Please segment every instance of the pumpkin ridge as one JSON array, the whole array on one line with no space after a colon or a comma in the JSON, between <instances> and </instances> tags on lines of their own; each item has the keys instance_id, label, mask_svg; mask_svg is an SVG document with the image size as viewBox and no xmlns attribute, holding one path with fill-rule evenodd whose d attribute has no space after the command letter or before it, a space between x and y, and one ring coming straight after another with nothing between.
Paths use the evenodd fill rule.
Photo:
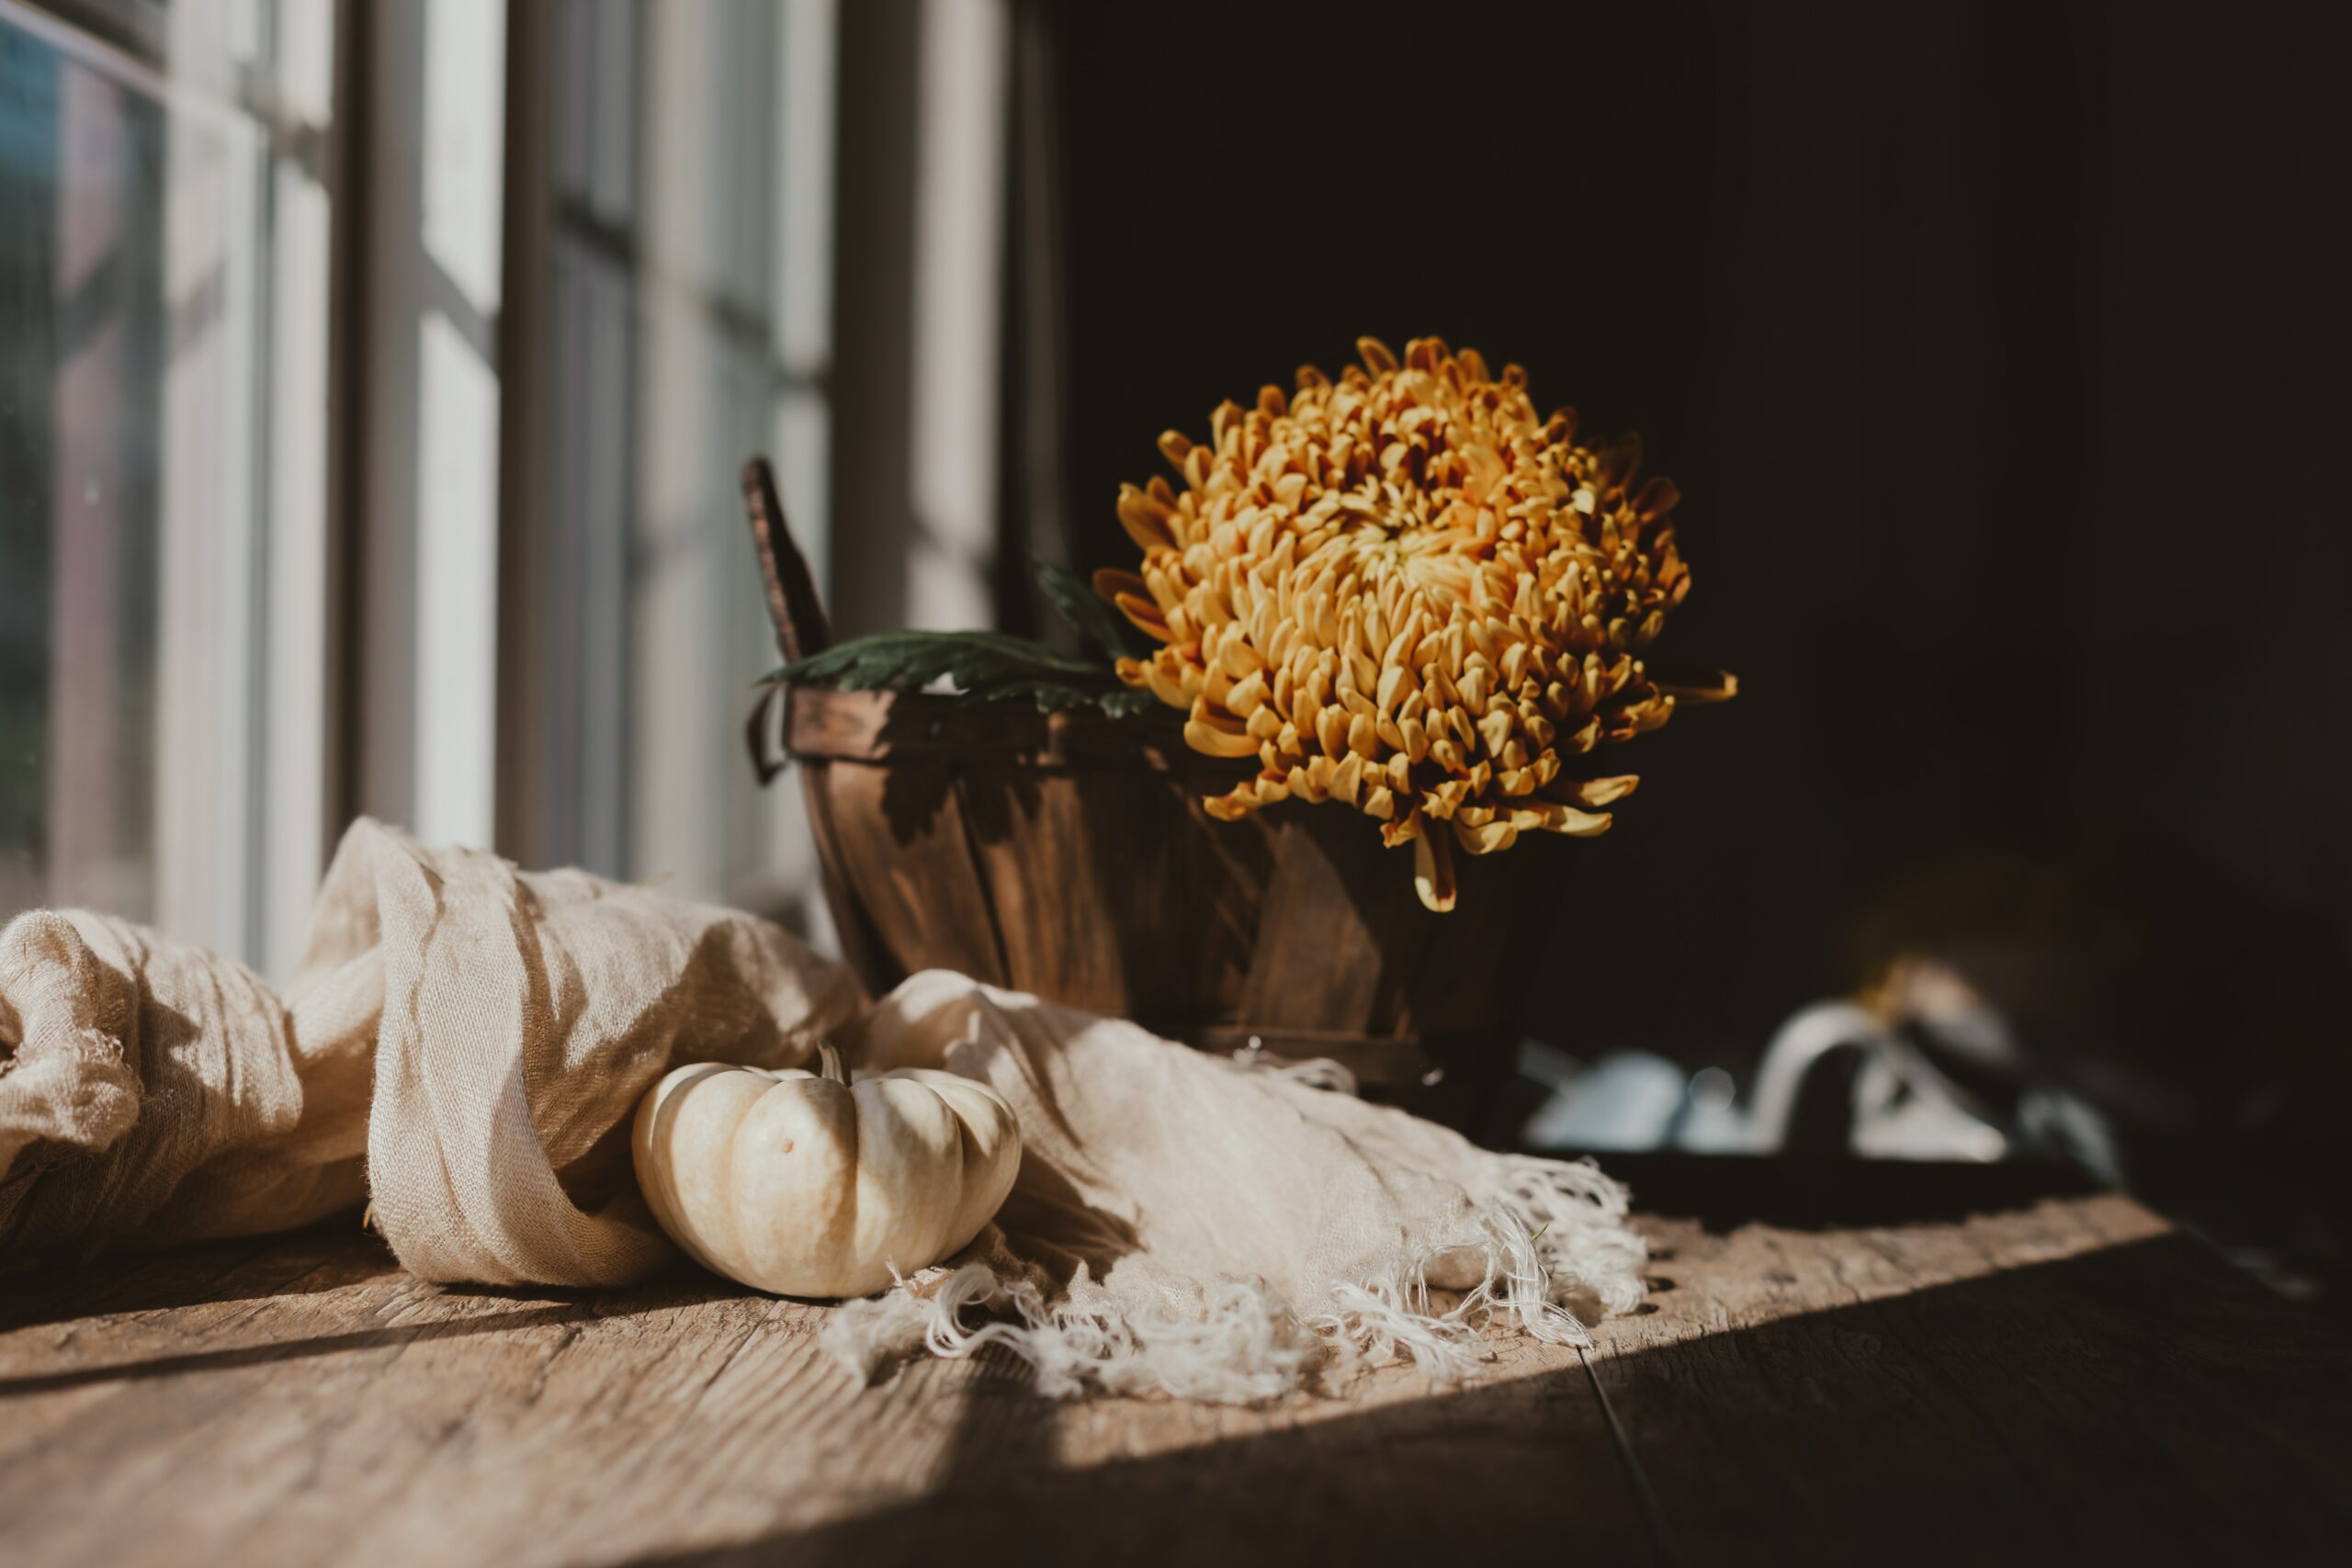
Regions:
<instances>
[{"instance_id":1,"label":"pumpkin ridge","mask_svg":"<svg viewBox=\"0 0 2352 1568\"><path fill-rule=\"evenodd\" d=\"M835 1255L854 1249L864 1175L864 1106L857 1097L854 1083L838 1089L849 1108L846 1164L847 1179L841 1183L842 1198L823 1235L829 1252Z\"/></svg>"},{"instance_id":2,"label":"pumpkin ridge","mask_svg":"<svg viewBox=\"0 0 2352 1568\"><path fill-rule=\"evenodd\" d=\"M732 1193L737 1180L737 1153L743 1128L766 1095L775 1091L775 1083L772 1080L769 1088L744 1108L743 1112L729 1119L725 1147L714 1169L724 1172L727 1191ZM745 1256L740 1219L732 1201L718 1205L726 1217L728 1255L740 1259Z\"/></svg>"},{"instance_id":3,"label":"pumpkin ridge","mask_svg":"<svg viewBox=\"0 0 2352 1568\"><path fill-rule=\"evenodd\" d=\"M971 1201L976 1158L978 1152L976 1134L969 1117L957 1106L942 1095L942 1099L956 1126L958 1136L958 1168L956 1201L947 1217L947 1245L959 1247L970 1239L955 1233L960 1231L965 1210Z\"/></svg>"},{"instance_id":4,"label":"pumpkin ridge","mask_svg":"<svg viewBox=\"0 0 2352 1568\"><path fill-rule=\"evenodd\" d=\"M947 1218L949 1234L943 1244L959 1249L973 1238L963 1233L966 1212L972 1202L978 1159L980 1153L977 1134L971 1117L965 1109L944 1094L939 1097L956 1123L958 1134L959 1167L956 1201Z\"/></svg>"},{"instance_id":5,"label":"pumpkin ridge","mask_svg":"<svg viewBox=\"0 0 2352 1568\"><path fill-rule=\"evenodd\" d=\"M675 1127L689 1094L698 1086L733 1070L724 1064L696 1064L672 1071L650 1092L640 1116L647 1117L646 1143L665 1154L658 1162L659 1180L647 1181L640 1171L640 1185L650 1207L665 1228L683 1219L685 1212L677 1190L673 1158L667 1154L674 1145ZM692 1226L681 1224L671 1235L696 1264L714 1272L725 1273L708 1248L692 1235Z\"/></svg>"},{"instance_id":6,"label":"pumpkin ridge","mask_svg":"<svg viewBox=\"0 0 2352 1568\"><path fill-rule=\"evenodd\" d=\"M941 1108L955 1131L957 1154L957 1168L953 1181L951 1201L937 1212L933 1249L944 1256L963 1240L956 1235L966 1205L969 1201L974 1136L968 1121L955 1102L928 1084L924 1086Z\"/></svg>"}]
</instances>

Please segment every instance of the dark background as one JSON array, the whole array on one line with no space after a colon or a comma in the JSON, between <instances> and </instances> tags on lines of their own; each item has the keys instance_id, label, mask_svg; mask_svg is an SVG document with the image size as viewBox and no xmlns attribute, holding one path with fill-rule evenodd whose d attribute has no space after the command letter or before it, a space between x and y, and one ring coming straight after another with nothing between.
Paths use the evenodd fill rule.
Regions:
<instances>
[{"instance_id":1,"label":"dark background","mask_svg":"<svg viewBox=\"0 0 2352 1568\"><path fill-rule=\"evenodd\" d=\"M2347 181L2345 9L2168 6L1263 5L1154 2L1044 6L1058 196L1064 473L1071 552L1090 567L1127 555L1111 500L1159 468L1151 439L1310 361L1336 368L1358 334L1440 336L1529 367L1540 406L1573 403L1589 435L1635 430L1686 497L1677 519L1697 587L1660 645L1668 657L1735 669L1740 700L1681 716L1619 758L1644 784L1581 862L1537 1032L1582 1053L1634 1044L1704 1060L1750 1054L1792 1009L1841 986L1921 908L2101 970L2100 1028L2205 1026L2182 1050L2226 1056L2283 992L2298 1052L2333 1051L2352 865L2344 762L2352 715L2352 545L2346 535Z\"/></svg>"}]
</instances>

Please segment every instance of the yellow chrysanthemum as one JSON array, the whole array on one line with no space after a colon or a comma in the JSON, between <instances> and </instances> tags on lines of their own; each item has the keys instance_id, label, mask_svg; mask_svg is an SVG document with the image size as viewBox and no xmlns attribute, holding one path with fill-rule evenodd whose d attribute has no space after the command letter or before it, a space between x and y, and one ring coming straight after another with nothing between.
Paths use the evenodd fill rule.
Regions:
<instances>
[{"instance_id":1,"label":"yellow chrysanthemum","mask_svg":"<svg viewBox=\"0 0 2352 1568\"><path fill-rule=\"evenodd\" d=\"M1095 588L1162 646L1148 660L1121 660L1120 677L1187 712L1186 740L1202 753L1260 759L1259 774L1204 805L1227 820L1286 798L1343 801L1379 821L1386 843L1416 845L1416 885L1430 908L1453 907L1452 844L1476 855L1510 848L1522 831L1593 835L1611 825L1603 807L1634 787L1634 775L1591 776L1568 761L1666 723L1678 699L1645 670L1642 656L1690 581L1672 539L1676 487L1658 478L1634 491L1637 442L1591 450L1576 445L1573 412L1538 418L1517 365L1494 378L1475 350L1453 355L1436 338L1409 342L1403 361L1370 337L1336 382L1310 366L1299 370L1295 394L1264 387L1254 408L1218 407L1206 446L1169 431L1159 441L1186 486L1122 487L1118 515L1143 552L1141 573L1098 572ZM1685 698L1728 695L1728 678L1680 690Z\"/></svg>"}]
</instances>

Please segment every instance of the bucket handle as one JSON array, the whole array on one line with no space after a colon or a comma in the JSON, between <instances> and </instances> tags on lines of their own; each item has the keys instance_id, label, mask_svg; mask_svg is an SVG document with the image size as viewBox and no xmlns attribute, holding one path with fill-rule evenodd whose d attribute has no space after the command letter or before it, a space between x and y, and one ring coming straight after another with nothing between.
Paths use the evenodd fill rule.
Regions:
<instances>
[{"instance_id":1,"label":"bucket handle","mask_svg":"<svg viewBox=\"0 0 2352 1568\"><path fill-rule=\"evenodd\" d=\"M805 559L793 538L778 494L772 468L764 457L755 456L744 465L741 480L749 524L762 573L770 614L776 628L779 649L788 662L823 652L830 645L830 626Z\"/></svg>"},{"instance_id":2,"label":"bucket handle","mask_svg":"<svg viewBox=\"0 0 2352 1568\"><path fill-rule=\"evenodd\" d=\"M769 462L756 456L746 463L741 474L748 521L780 652L787 663L819 653L830 646L830 625L805 559L792 536ZM781 682L767 685L747 719L745 734L753 767L763 786L786 768L786 756L770 748L775 706L786 694Z\"/></svg>"}]
</instances>

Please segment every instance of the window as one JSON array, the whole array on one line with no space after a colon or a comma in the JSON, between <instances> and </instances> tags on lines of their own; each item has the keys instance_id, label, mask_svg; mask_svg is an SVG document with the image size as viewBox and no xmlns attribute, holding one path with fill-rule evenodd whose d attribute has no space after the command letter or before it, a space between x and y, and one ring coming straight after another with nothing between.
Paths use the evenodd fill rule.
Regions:
<instances>
[{"instance_id":1,"label":"window","mask_svg":"<svg viewBox=\"0 0 2352 1568\"><path fill-rule=\"evenodd\" d=\"M823 927L797 789L757 789L741 746L752 682L775 660L736 477L752 453L775 458L795 532L848 628L989 622L995 589L1008 17L1000 0L425 0L386 6L288 0L0 0L0 910L76 902L141 919L286 976L298 957L324 852L358 811L535 864L569 863ZM837 281L837 249L862 260Z\"/></svg>"}]
</instances>

